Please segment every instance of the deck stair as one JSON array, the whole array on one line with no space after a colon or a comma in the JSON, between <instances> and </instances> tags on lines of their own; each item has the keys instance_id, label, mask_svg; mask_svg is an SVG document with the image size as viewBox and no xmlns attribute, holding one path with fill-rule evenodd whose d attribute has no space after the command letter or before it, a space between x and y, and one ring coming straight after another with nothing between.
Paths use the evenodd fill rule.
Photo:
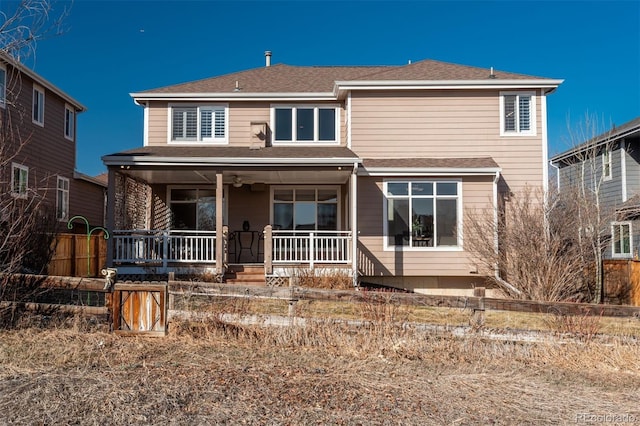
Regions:
<instances>
[{"instance_id":1,"label":"deck stair","mask_svg":"<svg viewBox=\"0 0 640 426\"><path fill-rule=\"evenodd\" d=\"M252 285L266 286L265 277L264 265L229 264L224 276L224 282L231 284Z\"/></svg>"}]
</instances>

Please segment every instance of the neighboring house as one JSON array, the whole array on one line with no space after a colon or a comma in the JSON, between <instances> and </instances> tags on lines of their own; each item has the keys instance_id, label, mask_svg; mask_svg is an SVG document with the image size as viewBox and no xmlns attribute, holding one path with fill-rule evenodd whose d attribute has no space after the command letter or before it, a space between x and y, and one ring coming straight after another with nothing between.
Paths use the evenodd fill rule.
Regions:
<instances>
[{"instance_id":1,"label":"neighboring house","mask_svg":"<svg viewBox=\"0 0 640 426\"><path fill-rule=\"evenodd\" d=\"M107 184L75 171L77 131L77 116L86 109L83 105L28 68L6 56L0 56L0 115L2 138L2 150L1 157L3 194L19 198L40 197L50 211L54 210L60 231L67 232L67 220L76 215L85 216L92 225L103 225ZM77 232L86 232L86 228L82 225Z\"/></svg>"},{"instance_id":2,"label":"neighboring house","mask_svg":"<svg viewBox=\"0 0 640 426\"><path fill-rule=\"evenodd\" d=\"M504 206L503 200L525 186L544 186L547 180L547 148L546 99L563 81L427 60L402 66L357 66L305 67L271 64L268 51L266 67L130 94L144 112L144 146L102 157L109 171L108 228L112 233L109 263L125 274L181 272L199 266L221 277L235 263L260 265L269 282L305 269L334 271L341 267L361 281L437 293L468 293L474 284L483 285L483 273L464 250L464 214L470 210Z\"/></svg>"},{"instance_id":3,"label":"neighboring house","mask_svg":"<svg viewBox=\"0 0 640 426\"><path fill-rule=\"evenodd\" d=\"M611 239L604 257L610 259L638 258L638 248L640 238L640 117L618 127L614 126L602 134L574 148L554 156L550 161L556 169L559 190L584 183L592 192L598 193L603 212L608 212Z\"/></svg>"}]
</instances>

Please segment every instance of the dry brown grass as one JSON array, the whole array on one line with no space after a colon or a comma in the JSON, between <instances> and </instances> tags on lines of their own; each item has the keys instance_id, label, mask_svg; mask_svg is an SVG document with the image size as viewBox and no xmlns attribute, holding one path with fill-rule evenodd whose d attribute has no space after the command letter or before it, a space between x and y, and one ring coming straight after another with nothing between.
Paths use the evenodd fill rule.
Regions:
<instances>
[{"instance_id":1,"label":"dry brown grass","mask_svg":"<svg viewBox=\"0 0 640 426\"><path fill-rule=\"evenodd\" d=\"M421 331L405 322L405 311L378 306L363 314L364 325L357 327L327 319L301 326L275 327L246 326L226 323L214 315L204 321L172 322L168 338L123 338L108 333L96 325L77 318L0 333L0 412L5 423L36 424L471 424L572 424L579 413L629 415L640 421L636 390L640 387L640 346L635 340L618 338L605 343L556 339L535 343L520 343L489 340L476 333L463 338Z\"/></svg>"}]
</instances>

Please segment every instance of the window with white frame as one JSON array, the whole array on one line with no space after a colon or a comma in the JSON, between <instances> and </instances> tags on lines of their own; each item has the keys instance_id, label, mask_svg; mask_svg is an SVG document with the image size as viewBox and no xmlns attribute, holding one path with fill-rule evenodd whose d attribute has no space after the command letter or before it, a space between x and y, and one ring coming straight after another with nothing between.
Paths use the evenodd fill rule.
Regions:
<instances>
[{"instance_id":1,"label":"window with white frame","mask_svg":"<svg viewBox=\"0 0 640 426\"><path fill-rule=\"evenodd\" d=\"M43 126L44 124L45 93L43 88L34 84L33 91L33 105L32 118L33 122L39 125Z\"/></svg>"},{"instance_id":2,"label":"window with white frame","mask_svg":"<svg viewBox=\"0 0 640 426\"><path fill-rule=\"evenodd\" d=\"M26 197L28 189L28 174L29 170L28 167L16 163L12 163L12 167L11 190L12 195L20 197Z\"/></svg>"},{"instance_id":3,"label":"window with white frame","mask_svg":"<svg viewBox=\"0 0 640 426\"><path fill-rule=\"evenodd\" d=\"M602 174L603 180L610 180L612 177L612 155L611 149L605 149L602 154Z\"/></svg>"},{"instance_id":4,"label":"window with white frame","mask_svg":"<svg viewBox=\"0 0 640 426\"><path fill-rule=\"evenodd\" d=\"M331 106L323 106L299 105L297 106L274 106L272 109L272 127L274 130L274 139L276 143L298 142L299 143L333 143L338 142L338 138L339 108Z\"/></svg>"},{"instance_id":5,"label":"window with white frame","mask_svg":"<svg viewBox=\"0 0 640 426\"><path fill-rule=\"evenodd\" d=\"M68 105L65 106L64 127L64 136L70 140L74 140L75 126L75 110Z\"/></svg>"},{"instance_id":6,"label":"window with white frame","mask_svg":"<svg viewBox=\"0 0 640 426\"><path fill-rule=\"evenodd\" d=\"M401 180L384 181L385 218L384 231L388 247L459 247L458 227L460 218L460 206L461 182L457 181Z\"/></svg>"},{"instance_id":7,"label":"window with white frame","mask_svg":"<svg viewBox=\"0 0 640 426\"><path fill-rule=\"evenodd\" d=\"M272 191L272 222L275 229L290 230L337 230L339 225L338 220L339 189L337 187L301 188L274 187Z\"/></svg>"},{"instance_id":8,"label":"window with white frame","mask_svg":"<svg viewBox=\"0 0 640 426\"><path fill-rule=\"evenodd\" d=\"M69 179L59 176L57 178L57 185L56 208L56 216L59 221L64 221L69 219L69 193L70 195Z\"/></svg>"},{"instance_id":9,"label":"window with white frame","mask_svg":"<svg viewBox=\"0 0 640 426\"><path fill-rule=\"evenodd\" d=\"M227 143L228 126L227 122L228 110L227 106L173 106L171 109L171 141L178 142L194 142Z\"/></svg>"},{"instance_id":10,"label":"window with white frame","mask_svg":"<svg viewBox=\"0 0 640 426\"><path fill-rule=\"evenodd\" d=\"M535 104L535 94L532 92L501 92L500 97L500 104L501 114L500 119L501 131L501 135L535 135L536 131Z\"/></svg>"},{"instance_id":11,"label":"window with white frame","mask_svg":"<svg viewBox=\"0 0 640 426\"><path fill-rule=\"evenodd\" d=\"M612 234L612 257L630 257L632 253L632 227L631 222L613 222L611 226Z\"/></svg>"},{"instance_id":12,"label":"window with white frame","mask_svg":"<svg viewBox=\"0 0 640 426\"><path fill-rule=\"evenodd\" d=\"M6 93L7 77L7 73L6 69L7 68L2 65L0 65L0 107L4 108L6 105Z\"/></svg>"},{"instance_id":13,"label":"window with white frame","mask_svg":"<svg viewBox=\"0 0 640 426\"><path fill-rule=\"evenodd\" d=\"M169 188L169 203L171 215L171 229L176 230L191 230L214 231L216 224L216 190L208 188L194 188L180 187L180 188Z\"/></svg>"}]
</instances>

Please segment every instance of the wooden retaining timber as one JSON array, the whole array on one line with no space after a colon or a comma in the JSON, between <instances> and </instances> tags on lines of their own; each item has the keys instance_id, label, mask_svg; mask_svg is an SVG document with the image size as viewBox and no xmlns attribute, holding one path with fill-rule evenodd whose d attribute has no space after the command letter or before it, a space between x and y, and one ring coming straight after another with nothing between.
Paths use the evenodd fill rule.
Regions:
<instances>
[{"instance_id":1,"label":"wooden retaining timber","mask_svg":"<svg viewBox=\"0 0 640 426\"><path fill-rule=\"evenodd\" d=\"M489 298L481 296L458 296L430 295L411 293L396 293L350 290L329 290L293 287L267 287L181 282L169 282L169 309L174 308L173 298L186 292L194 295L250 297L279 299L286 300L307 300L330 301L367 302L376 301L417 306L442 307L476 310L493 310L570 315L591 315L617 317L640 317L640 307L621 305L593 304L565 302L545 302L505 299Z\"/></svg>"},{"instance_id":2,"label":"wooden retaining timber","mask_svg":"<svg viewBox=\"0 0 640 426\"><path fill-rule=\"evenodd\" d=\"M167 321L169 310L174 309L175 298L185 294L215 297L241 297L279 299L294 303L299 300L329 301L359 303L395 303L405 305L470 309L480 321L486 310L491 310L570 315L587 315L617 317L635 317L640 319L640 307L623 305L593 304L561 302L543 302L492 298L484 297L482 288L475 289L474 296L452 296L370 291L366 290L330 290L296 287L274 287L216 283L201 283L174 281L158 283L117 283L111 288L105 287L105 279L65 277L44 277L43 287L53 289L86 291L104 294L104 306L61 305L42 303L27 303L22 305L30 309L55 309L65 312L102 317L111 322L114 332L124 335L164 336L168 333ZM12 302L1 302L0 307L10 306Z\"/></svg>"}]
</instances>

